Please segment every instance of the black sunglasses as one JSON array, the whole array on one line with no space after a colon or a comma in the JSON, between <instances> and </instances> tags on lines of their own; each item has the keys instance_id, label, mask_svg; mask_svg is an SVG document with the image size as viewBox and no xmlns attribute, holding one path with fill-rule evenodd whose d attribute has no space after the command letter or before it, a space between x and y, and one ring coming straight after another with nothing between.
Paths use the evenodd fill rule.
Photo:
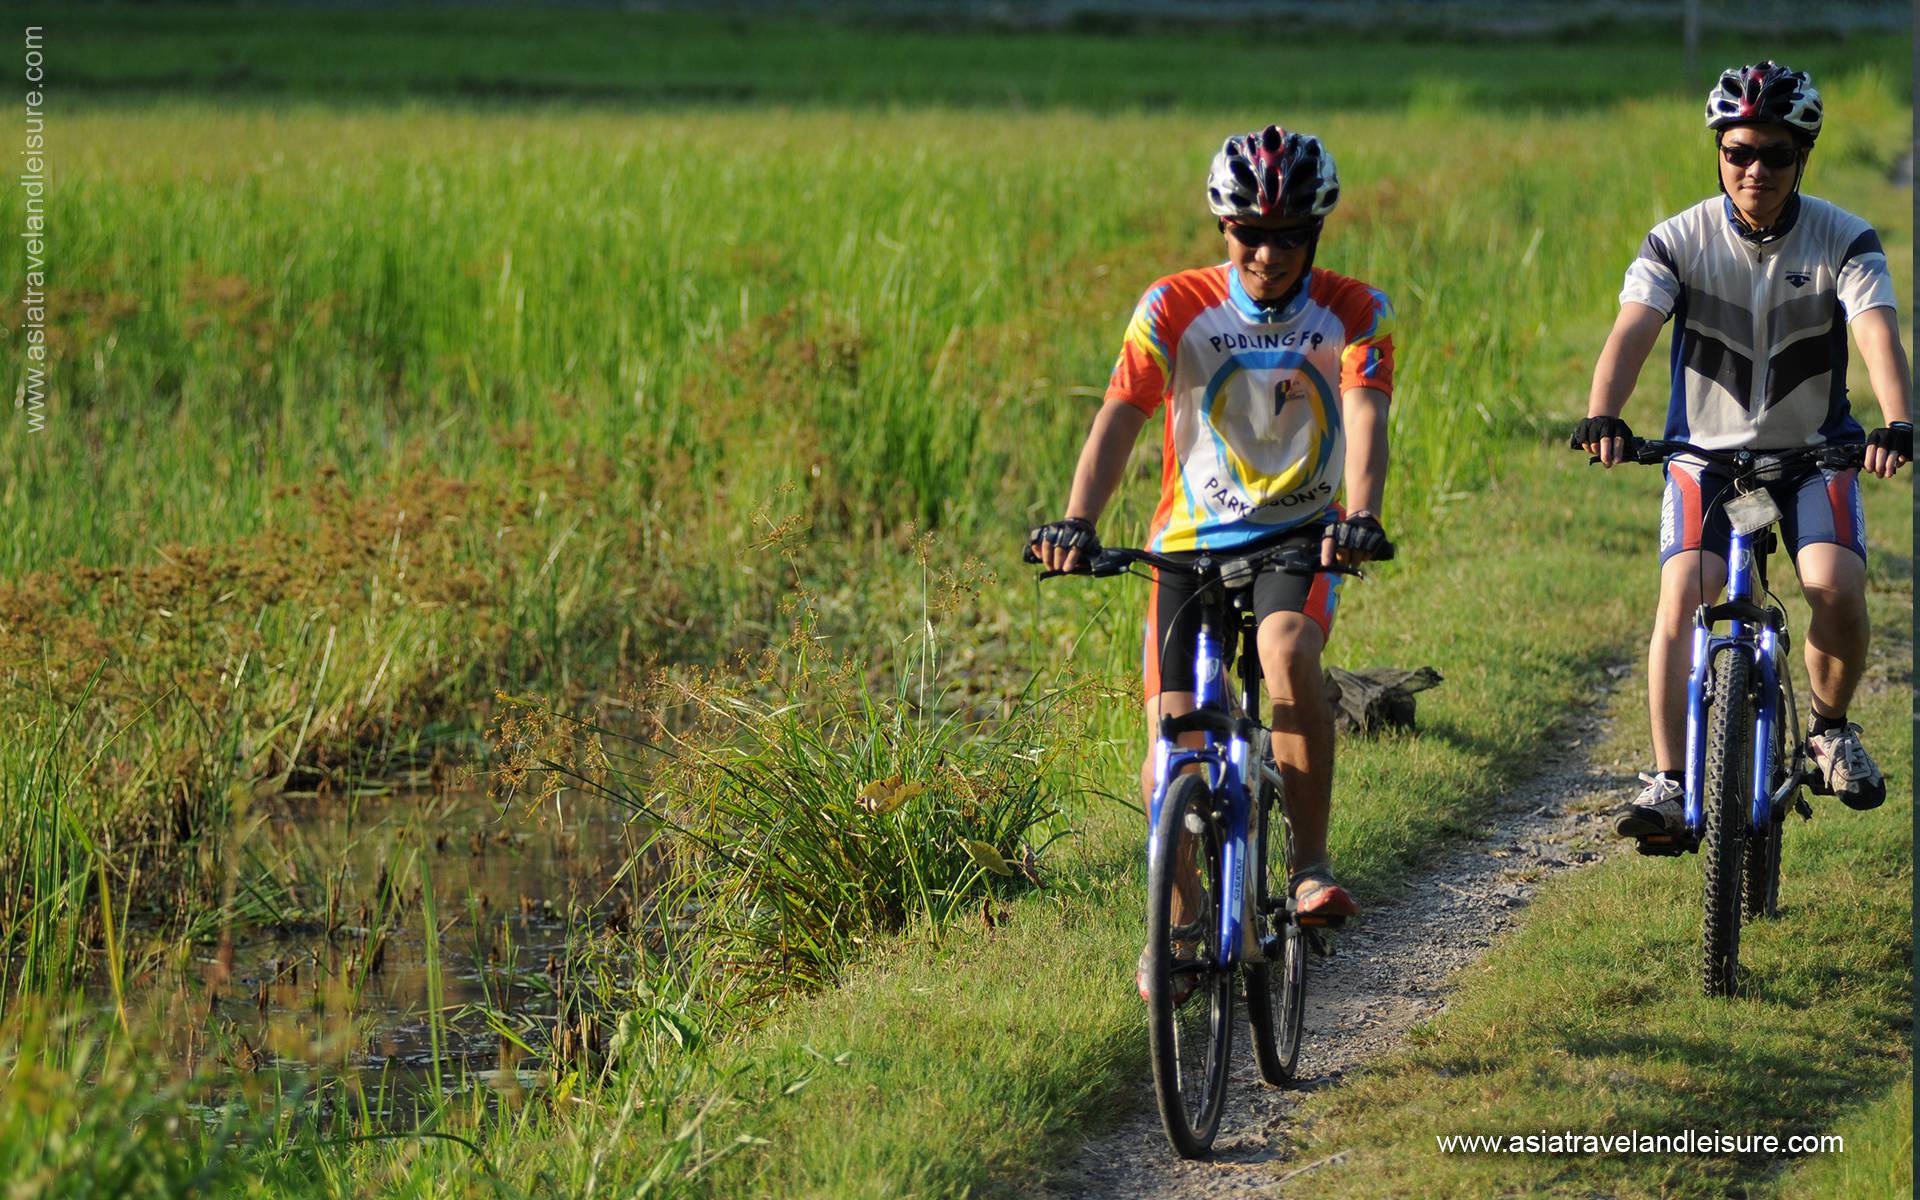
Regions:
<instances>
[{"instance_id":1,"label":"black sunglasses","mask_svg":"<svg viewBox=\"0 0 1920 1200\"><path fill-rule=\"evenodd\" d=\"M1722 143L1720 152L1727 163L1738 168L1748 167L1757 160L1769 169L1781 170L1792 166L1799 159L1799 149L1793 145L1775 144L1759 147Z\"/></svg>"},{"instance_id":2,"label":"black sunglasses","mask_svg":"<svg viewBox=\"0 0 1920 1200\"><path fill-rule=\"evenodd\" d=\"M1277 250L1291 250L1303 247L1311 240L1315 231L1312 226L1304 226L1276 229L1228 223L1226 228L1236 240L1250 249L1256 249L1264 245Z\"/></svg>"}]
</instances>

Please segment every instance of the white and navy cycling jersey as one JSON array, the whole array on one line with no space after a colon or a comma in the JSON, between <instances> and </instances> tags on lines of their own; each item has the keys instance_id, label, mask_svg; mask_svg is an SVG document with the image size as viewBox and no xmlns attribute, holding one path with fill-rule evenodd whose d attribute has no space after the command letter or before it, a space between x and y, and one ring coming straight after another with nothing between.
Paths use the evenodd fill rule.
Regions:
<instances>
[{"instance_id":1,"label":"white and navy cycling jersey","mask_svg":"<svg viewBox=\"0 0 1920 1200\"><path fill-rule=\"evenodd\" d=\"M1702 202L1655 226L1628 270L1620 302L1635 302L1669 315L1673 321L1670 407L1664 436L1716 449L1784 449L1813 444L1862 441L1863 429L1851 414L1846 392L1846 322L1874 307L1895 307L1894 290L1879 237L1869 223L1815 196L1795 196L1781 222L1784 232L1758 245L1741 236L1731 201L1723 195Z\"/></svg>"}]
</instances>

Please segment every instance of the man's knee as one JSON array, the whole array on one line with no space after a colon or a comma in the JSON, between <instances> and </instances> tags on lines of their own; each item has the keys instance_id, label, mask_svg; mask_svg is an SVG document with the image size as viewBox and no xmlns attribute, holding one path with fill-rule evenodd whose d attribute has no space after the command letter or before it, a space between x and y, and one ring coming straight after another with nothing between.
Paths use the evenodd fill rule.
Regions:
<instances>
[{"instance_id":1,"label":"man's knee","mask_svg":"<svg viewBox=\"0 0 1920 1200\"><path fill-rule=\"evenodd\" d=\"M1866 574L1864 562L1848 548L1833 544L1817 543L1803 548L1796 561L1803 591L1816 621L1831 618L1854 620L1864 619L1865 608Z\"/></svg>"},{"instance_id":2,"label":"man's knee","mask_svg":"<svg viewBox=\"0 0 1920 1200\"><path fill-rule=\"evenodd\" d=\"M1298 702L1310 703L1322 700L1321 656L1326 636L1316 623L1301 613L1281 612L1269 615L1259 626L1257 641L1263 671L1271 697L1276 706Z\"/></svg>"},{"instance_id":3,"label":"man's knee","mask_svg":"<svg viewBox=\"0 0 1920 1200\"><path fill-rule=\"evenodd\" d=\"M1656 637L1671 640L1685 635L1693 628L1695 611L1710 597L1717 597L1724 585L1727 571L1725 561L1717 555L1701 555L1699 551L1687 551L1673 556L1662 565L1659 598L1656 610L1654 632Z\"/></svg>"}]
</instances>

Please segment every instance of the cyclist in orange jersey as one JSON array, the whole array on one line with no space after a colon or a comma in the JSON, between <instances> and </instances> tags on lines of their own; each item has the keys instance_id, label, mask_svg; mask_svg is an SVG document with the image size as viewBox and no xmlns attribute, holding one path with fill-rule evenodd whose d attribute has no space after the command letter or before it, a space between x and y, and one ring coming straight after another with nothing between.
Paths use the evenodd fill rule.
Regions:
<instances>
[{"instance_id":1,"label":"cyclist in orange jersey","mask_svg":"<svg viewBox=\"0 0 1920 1200\"><path fill-rule=\"evenodd\" d=\"M1313 265L1326 217L1338 203L1340 186L1332 157L1317 137L1272 126L1227 140L1212 162L1206 194L1224 240L1227 261L1162 277L1141 298L1073 477L1064 518L1034 530L1029 542L1048 570L1079 570L1098 550L1096 523L1116 488L1137 436L1154 413L1163 414L1163 485L1147 548L1167 554L1251 550L1297 540L1318 543L1323 564L1353 566L1380 555L1390 546L1378 516L1387 470L1387 412L1393 377L1392 308L1382 291ZM1321 656L1337 608L1340 577L1327 572L1307 579L1267 569L1253 583L1262 671L1272 706L1272 750L1286 789L1296 837L1291 883L1303 915L1349 916L1358 908L1328 869L1326 842L1334 757L1333 715L1324 691ZM1196 706L1192 654L1199 618L1188 584L1156 572L1145 625L1143 660L1148 743L1140 784L1149 802L1154 782L1153 746L1161 717L1185 714ZM1175 922L1197 898L1185 887Z\"/></svg>"}]
</instances>

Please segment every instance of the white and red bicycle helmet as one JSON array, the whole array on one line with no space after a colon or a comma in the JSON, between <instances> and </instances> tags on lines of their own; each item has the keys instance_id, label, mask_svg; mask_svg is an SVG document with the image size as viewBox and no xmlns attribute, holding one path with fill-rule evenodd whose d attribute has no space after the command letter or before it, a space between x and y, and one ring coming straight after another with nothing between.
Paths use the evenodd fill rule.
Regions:
<instances>
[{"instance_id":1,"label":"white and red bicycle helmet","mask_svg":"<svg viewBox=\"0 0 1920 1200\"><path fill-rule=\"evenodd\" d=\"M1263 130L1228 138L1212 161L1207 187L1209 206L1215 216L1224 220L1244 221L1277 218L1310 218L1319 222L1338 204L1340 186L1333 159L1317 137L1270 125Z\"/></svg>"},{"instance_id":2,"label":"white and red bicycle helmet","mask_svg":"<svg viewBox=\"0 0 1920 1200\"><path fill-rule=\"evenodd\" d=\"M1765 121L1782 123L1797 131L1810 146L1820 133L1823 116L1822 102L1808 75L1766 60L1753 65L1725 70L1708 97L1705 114L1707 127L1716 132L1737 124Z\"/></svg>"}]
</instances>

